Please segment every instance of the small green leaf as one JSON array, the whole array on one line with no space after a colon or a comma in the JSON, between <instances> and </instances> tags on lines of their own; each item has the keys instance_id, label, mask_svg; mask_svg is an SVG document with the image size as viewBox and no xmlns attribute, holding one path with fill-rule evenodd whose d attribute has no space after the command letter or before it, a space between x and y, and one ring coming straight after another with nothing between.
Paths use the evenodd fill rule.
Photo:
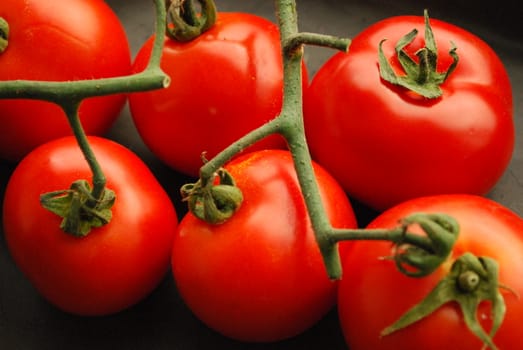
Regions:
<instances>
[{"instance_id":1,"label":"small green leaf","mask_svg":"<svg viewBox=\"0 0 523 350\"><path fill-rule=\"evenodd\" d=\"M68 190L64 190L60 191L50 192L40 196L40 202L44 208L61 217L66 216L69 209L71 205L72 197L72 191Z\"/></svg>"},{"instance_id":2,"label":"small green leaf","mask_svg":"<svg viewBox=\"0 0 523 350\"><path fill-rule=\"evenodd\" d=\"M499 291L500 287L498 279L498 265L496 261L487 257L477 257L470 253L465 253L453 263L450 273L440 281L432 291L420 302L404 314L393 324L382 331L381 336L387 336L423 319L445 304L451 302L457 303L460 307L466 324L470 331L476 335L485 345L492 349L497 349L493 341L494 336L503 322L505 311L505 303L503 297ZM490 301L493 321L492 327L489 333L484 330L478 320L477 309L482 301Z\"/></svg>"},{"instance_id":3,"label":"small green leaf","mask_svg":"<svg viewBox=\"0 0 523 350\"><path fill-rule=\"evenodd\" d=\"M440 213L424 214L426 213L413 213L402 220L405 232L407 232L408 227L415 224L420 226L426 236L427 243L425 249L415 245L410 245L400 241L396 243L393 257L400 272L411 277L422 277L431 273L447 260L459 235L459 224L454 218L446 214Z\"/></svg>"},{"instance_id":4,"label":"small green leaf","mask_svg":"<svg viewBox=\"0 0 523 350\"><path fill-rule=\"evenodd\" d=\"M378 59L380 75L382 79L394 85L399 86L416 93L426 98L432 99L441 97L443 93L440 86L444 83L456 67L459 59L456 51L457 49L453 43L449 55L453 58L453 62L445 72L437 72L438 53L436 43L429 19L426 9L424 14L425 22L425 46L416 52L417 60L414 60L404 49L413 42L418 33L417 29L414 29L402 37L395 45L395 50L397 58L405 74L403 75L397 75L392 67L383 50L383 45L385 39L380 41L378 49Z\"/></svg>"},{"instance_id":5,"label":"small green leaf","mask_svg":"<svg viewBox=\"0 0 523 350\"><path fill-rule=\"evenodd\" d=\"M417 63L404 51L405 46L411 43L417 35L419 30L414 29L398 41L395 47L395 51L399 59L399 61L407 76L413 76L417 75L418 71L419 71Z\"/></svg>"},{"instance_id":6,"label":"small green leaf","mask_svg":"<svg viewBox=\"0 0 523 350\"><path fill-rule=\"evenodd\" d=\"M115 201L115 193L111 190L105 189L102 197L98 200L92 197L91 192L91 188L88 182L84 180L78 180L73 183L69 190L63 190L46 193L40 196L41 205L46 209L62 218L60 228L66 232L78 237L82 237L86 235L94 228L100 227L109 223L112 218L112 213L111 209Z\"/></svg>"},{"instance_id":7,"label":"small green leaf","mask_svg":"<svg viewBox=\"0 0 523 350\"><path fill-rule=\"evenodd\" d=\"M194 183L186 184L181 187L180 192L183 200L188 202L188 207L190 212L200 219L212 224L220 224L232 217L239 208L243 200L243 196L241 190L237 187L231 174L221 167L216 173L214 180L218 180L218 184L213 181L208 181L206 186L203 186L201 179Z\"/></svg>"},{"instance_id":8,"label":"small green leaf","mask_svg":"<svg viewBox=\"0 0 523 350\"><path fill-rule=\"evenodd\" d=\"M429 18L428 11L426 8L424 11L424 18L425 30L424 34L425 38L425 42L426 48L430 51L434 53L437 53L437 47L433 32L431 27Z\"/></svg>"}]
</instances>

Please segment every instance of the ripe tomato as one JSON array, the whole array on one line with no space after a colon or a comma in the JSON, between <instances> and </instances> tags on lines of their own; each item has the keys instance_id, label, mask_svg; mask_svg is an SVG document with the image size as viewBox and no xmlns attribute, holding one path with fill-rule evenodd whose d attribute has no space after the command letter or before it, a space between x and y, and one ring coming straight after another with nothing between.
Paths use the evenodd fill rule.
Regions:
<instances>
[{"instance_id":1,"label":"ripe tomato","mask_svg":"<svg viewBox=\"0 0 523 350\"><path fill-rule=\"evenodd\" d=\"M93 230L81 239L65 233L59 227L61 218L41 207L39 200L40 194L69 188L72 182L79 179L90 179L90 171L73 137L66 137L49 142L37 148L20 162L9 181L6 190L3 208L4 232L9 250L16 264L43 296L54 305L68 312L84 315L101 315L117 312L139 301L155 288L169 268L172 241L177 222L176 214L170 199L152 174L140 159L124 147L103 138L90 137L90 142L107 178L107 187L116 193L116 201L112 209L113 217L110 223Z\"/></svg>"},{"instance_id":2,"label":"ripe tomato","mask_svg":"<svg viewBox=\"0 0 523 350\"><path fill-rule=\"evenodd\" d=\"M367 28L353 39L349 53L337 53L320 68L305 95L304 111L307 137L314 159L324 166L342 185L351 196L376 209L382 210L407 199L433 194L454 193L485 194L490 190L504 172L510 160L514 146L514 129L511 85L503 64L490 47L476 36L451 24L436 20L430 21L437 46L438 59L437 70L443 73L453 61L449 53L454 42L459 58L456 68L441 86L442 96L435 99L425 98L404 88L392 85L379 76L378 49L381 39L387 39L383 44L383 52L398 75L404 74L395 53L395 42L416 27L423 34L424 28L423 16L403 16L383 20ZM404 50L415 60L417 51L426 44L421 33Z\"/></svg>"},{"instance_id":3,"label":"ripe tomato","mask_svg":"<svg viewBox=\"0 0 523 350\"><path fill-rule=\"evenodd\" d=\"M351 350L371 349L375 350L454 349L458 346L460 350L481 349L481 341L466 328L461 312L455 303L446 304L424 319L390 335L380 337L380 331L393 323L410 308L424 298L449 271L450 261L425 278L409 278L399 272L391 259L379 259L391 255L391 244L386 242L355 242L349 254L343 257L344 276L339 285L338 305L341 324L348 345ZM369 224L368 228L393 228L399 220L415 212L446 213L457 219L460 227L460 233L450 260L457 258L466 252L493 258L499 263L499 282L513 290L516 294L523 295L523 281L520 277L523 273L523 221L515 214L499 204L483 197L468 195L440 195L414 199L398 205L384 212ZM494 338L494 343L501 349L513 349L520 339L520 326L523 319L523 300L510 292L501 289L507 308L504 322ZM477 315L483 328L488 331L492 323L488 301L480 305Z\"/></svg>"},{"instance_id":4,"label":"ripe tomato","mask_svg":"<svg viewBox=\"0 0 523 350\"><path fill-rule=\"evenodd\" d=\"M8 47L0 56L0 80L12 80L65 81L111 77L130 74L131 65L130 49L124 29L120 21L105 2L100 0L57 0L51 1L29 0L25 1L13 0L3 0L0 4L0 15L9 25ZM72 134L67 120L61 108L52 103L34 100L0 99L0 158L12 161L18 161L31 150L46 141ZM91 98L84 101L80 109L80 114L84 128L88 134L102 134L113 124L125 102L125 95L112 95L110 96Z\"/></svg>"},{"instance_id":5,"label":"ripe tomato","mask_svg":"<svg viewBox=\"0 0 523 350\"><path fill-rule=\"evenodd\" d=\"M274 341L294 336L310 327L329 311L335 303L337 282L329 280L314 236L289 151L280 150L266 150L251 153L238 157L225 167L234 178L244 197L243 203L231 219L220 225L208 224L189 213L181 221L174 240L172 259L172 271L180 294L194 314L208 326L227 336L244 341ZM350 204L343 190L326 171L314 163L315 173L330 220L335 227L356 227L356 221Z\"/></svg>"},{"instance_id":6,"label":"ripe tomato","mask_svg":"<svg viewBox=\"0 0 523 350\"><path fill-rule=\"evenodd\" d=\"M201 156L204 151L208 159L251 130L274 118L281 111L283 74L278 27L274 23L254 15L243 13L218 13L217 22L212 28L197 38L187 43L180 43L166 38L161 67L171 78L170 86L165 89L129 95L130 109L138 131L147 146L164 162L176 170L195 177L202 164ZM146 67L154 38L150 38L143 46L134 60L133 71L141 71ZM285 148L285 142L280 136L272 135L252 146L248 149Z\"/></svg>"}]
</instances>

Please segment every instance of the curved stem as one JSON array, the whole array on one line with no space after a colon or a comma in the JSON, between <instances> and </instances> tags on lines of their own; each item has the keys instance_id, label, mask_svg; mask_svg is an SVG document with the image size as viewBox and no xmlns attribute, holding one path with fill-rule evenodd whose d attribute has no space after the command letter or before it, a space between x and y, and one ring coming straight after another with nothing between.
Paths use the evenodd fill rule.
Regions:
<instances>
[{"instance_id":1,"label":"curved stem","mask_svg":"<svg viewBox=\"0 0 523 350\"><path fill-rule=\"evenodd\" d=\"M211 183L217 170L235 155L253 143L268 135L278 133L285 138L292 155L298 179L317 242L328 274L331 279L340 279L342 272L341 263L337 246L338 242L344 240L383 240L393 242L396 248L393 256L400 271L414 277L424 276L433 271L448 257L459 232L459 228L455 220L443 214L418 214L410 216L397 228L380 230L354 229L341 229L333 228L330 222L319 191L306 138L303 118L302 63L304 44L314 44L338 49L347 50L351 41L329 36L298 32L296 4L295 0L276 0L276 12L279 24L283 58L284 82L282 111L278 117L249 133L225 149L201 167L200 174L201 186L205 187ZM420 235L408 232L408 225L418 224L426 235Z\"/></svg>"},{"instance_id":2,"label":"curved stem","mask_svg":"<svg viewBox=\"0 0 523 350\"><path fill-rule=\"evenodd\" d=\"M321 200L318 187L312 166L312 161L305 137L302 107L302 68L303 44L312 44L346 50L350 41L331 36L320 35L308 33L299 33L297 24L296 5L294 0L276 0L276 7L280 30L284 67L284 86L282 112L278 117L249 133L225 149L200 168L200 177L203 185L212 179L214 172L236 154L253 143L271 134L278 133L282 135L288 143L295 165L299 181L305 200L319 247L322 253L329 276L337 280L341 274L341 265L335 239L333 235L331 226Z\"/></svg>"},{"instance_id":3,"label":"curved stem","mask_svg":"<svg viewBox=\"0 0 523 350\"><path fill-rule=\"evenodd\" d=\"M280 121L278 117L253 130L225 148L210 160L205 163L200 169L200 178L204 184L213 178L215 173L220 167L237 154L241 152L246 148L267 136L273 134L280 132Z\"/></svg>"},{"instance_id":4,"label":"curved stem","mask_svg":"<svg viewBox=\"0 0 523 350\"><path fill-rule=\"evenodd\" d=\"M167 25L167 11L165 5L162 0L155 0L155 16L156 20L155 25L155 38L153 44L152 50L147 67L145 71L148 72L153 72L158 71L164 78L163 87L167 87L169 83L169 77L161 70L160 65L164 43L164 37L165 29Z\"/></svg>"},{"instance_id":5,"label":"curved stem","mask_svg":"<svg viewBox=\"0 0 523 350\"><path fill-rule=\"evenodd\" d=\"M197 14L192 0L166 0L169 16L174 25L165 27L165 33L173 40L180 42L187 42L193 40L212 27L216 21L217 11L214 0L197 0L201 5L201 13Z\"/></svg>"},{"instance_id":6,"label":"curved stem","mask_svg":"<svg viewBox=\"0 0 523 350\"><path fill-rule=\"evenodd\" d=\"M80 120L78 111L80 105L80 101L72 101L67 103L62 103L61 105L68 119L68 120L78 144L91 170L93 175L92 179L93 187L91 194L95 201L101 200L103 195L106 183L106 178L99 163L98 162L94 153L88 141L87 137ZM94 207L97 203L90 203L90 206Z\"/></svg>"}]
</instances>

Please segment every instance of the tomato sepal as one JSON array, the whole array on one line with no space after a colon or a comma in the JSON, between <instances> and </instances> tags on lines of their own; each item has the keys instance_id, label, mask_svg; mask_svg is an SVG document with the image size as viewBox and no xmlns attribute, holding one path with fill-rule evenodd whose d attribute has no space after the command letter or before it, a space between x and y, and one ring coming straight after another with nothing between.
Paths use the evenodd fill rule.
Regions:
<instances>
[{"instance_id":1,"label":"tomato sepal","mask_svg":"<svg viewBox=\"0 0 523 350\"><path fill-rule=\"evenodd\" d=\"M428 316L443 305L450 302L457 302L462 312L464 320L469 330L475 334L484 343L484 347L488 347L492 349L498 349L494 343L493 338L503 321L506 310L504 299L499 288L507 288L500 285L498 275L499 267L497 261L488 257L477 257L471 253L465 253L453 263L450 271L423 300L405 313L394 323L382 331L381 336L386 336L402 329ZM491 305L491 311L493 322L489 334L484 330L477 319L477 309L482 301L489 301Z\"/></svg>"},{"instance_id":2,"label":"tomato sepal","mask_svg":"<svg viewBox=\"0 0 523 350\"><path fill-rule=\"evenodd\" d=\"M217 16L217 9L214 0L198 0L201 6L201 13L196 13L193 3L193 0L170 0L168 3L168 14L173 24L172 26L167 26L166 33L171 39L180 42L187 42L195 39L203 33L211 28L215 24Z\"/></svg>"},{"instance_id":3,"label":"tomato sepal","mask_svg":"<svg viewBox=\"0 0 523 350\"><path fill-rule=\"evenodd\" d=\"M401 86L426 98L432 99L441 97L442 91L440 87L454 70L458 64L459 58L455 44L451 42L451 48L448 53L452 57L453 61L445 72L437 72L437 66L438 56L436 43L433 32L431 28L427 10L424 11L425 28L425 46L415 53L418 59L418 63L406 53L404 48L413 42L418 33L417 29L414 29L401 38L396 44L395 49L399 63L405 72L404 76L398 76L394 71L383 51L382 46L386 39L381 40L379 44L379 66L380 76L386 81L394 85Z\"/></svg>"},{"instance_id":4,"label":"tomato sepal","mask_svg":"<svg viewBox=\"0 0 523 350\"><path fill-rule=\"evenodd\" d=\"M97 199L93 197L90 184L85 180L77 180L71 184L70 189L49 192L41 195L40 200L42 207L61 217L60 228L67 233L77 237L84 237L94 228L100 227L109 223L112 218L112 213L111 209L115 201L116 197L114 191L105 188L101 198Z\"/></svg>"},{"instance_id":5,"label":"tomato sepal","mask_svg":"<svg viewBox=\"0 0 523 350\"><path fill-rule=\"evenodd\" d=\"M402 238L397 242L395 242L393 258L399 271L404 274L410 277L423 277L428 275L433 272L438 268L447 260L451 253L459 234L459 223L452 217L443 213L434 213L430 214L422 213L414 213L401 220L403 233ZM406 240L407 230L413 225L419 225L426 235L415 241L412 240L418 235L410 236L411 241Z\"/></svg>"},{"instance_id":6,"label":"tomato sepal","mask_svg":"<svg viewBox=\"0 0 523 350\"><path fill-rule=\"evenodd\" d=\"M187 201L189 211L193 213L198 218L212 224L219 224L223 223L233 216L240 206L243 200L243 195L240 189L236 185L233 177L226 169L221 168L214 174L213 181L204 182L200 179L195 183L189 183L182 186L180 190L182 200Z\"/></svg>"}]
</instances>

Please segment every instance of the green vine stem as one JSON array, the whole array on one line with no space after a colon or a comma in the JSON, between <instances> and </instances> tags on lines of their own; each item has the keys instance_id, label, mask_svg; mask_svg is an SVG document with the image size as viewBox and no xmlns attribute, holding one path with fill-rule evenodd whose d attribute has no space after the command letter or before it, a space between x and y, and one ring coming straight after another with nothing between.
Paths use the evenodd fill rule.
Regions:
<instances>
[{"instance_id":1,"label":"green vine stem","mask_svg":"<svg viewBox=\"0 0 523 350\"><path fill-rule=\"evenodd\" d=\"M284 58L284 92L282 112L280 119L280 132L286 139L295 164L297 174L308 210L314 232L328 272L329 276L334 279L340 278L342 273L337 245L333 243L328 233L332 229L322 202L312 166L312 161L305 136L302 106L302 80L301 64L303 56L303 42L298 47L299 39L306 39L307 37L299 36L295 0L282 0L277 2L277 15L279 20ZM293 45L289 48L289 43Z\"/></svg>"},{"instance_id":2,"label":"green vine stem","mask_svg":"<svg viewBox=\"0 0 523 350\"><path fill-rule=\"evenodd\" d=\"M233 192L234 184L233 179L221 174L222 166L235 155L255 142L271 134L279 133L285 138L288 144L319 248L322 254L327 272L331 280L343 277L337 242L348 240L379 240L393 242L392 258L400 272L411 277L423 277L433 272L449 259L460 230L458 222L454 218L442 213L415 213L405 218L393 229L341 229L332 227L322 203L312 165L312 161L305 137L302 105L302 68L303 48L305 44L317 45L347 51L351 40L311 33L298 32L296 0L276 0L276 12L279 23L284 67L284 93L281 113L274 119L240 138L202 166L200 170L200 178L197 183L184 185L181 190L183 198L189 202L189 209L198 217L211 223L219 224L231 217L242 201L241 193ZM499 292L496 262L486 257L478 258L469 253L455 261L451 272L427 297L409 311L396 323L384 330L382 335L393 333L425 317L446 302L457 300L462 309L466 323L470 330L483 341L485 345L495 349L492 337L501 324L504 313L504 302ZM494 312L495 324L490 334L486 334L475 318L476 308L483 299L495 303ZM220 196L213 192L217 175L228 180L219 182ZM430 51L431 59L426 62L431 68L434 64L435 57ZM452 65L448 72L437 76L444 80L453 69ZM481 278L481 287L469 284ZM428 37L432 36L425 11ZM466 293L453 287L457 285L461 288L469 288ZM421 230L423 234L412 232L414 226ZM435 50L435 45L429 43L429 50ZM411 40L412 32L405 40ZM402 45L397 48L401 55ZM449 53L454 57L454 50Z\"/></svg>"},{"instance_id":3,"label":"green vine stem","mask_svg":"<svg viewBox=\"0 0 523 350\"><path fill-rule=\"evenodd\" d=\"M122 93L130 93L157 89L167 87L170 82L169 77L161 70L160 65L166 21L166 12L162 0L155 0L157 15L156 33L162 33L156 36L150 60L146 69L142 72L127 76L76 81L66 81L62 82L44 81L19 80L3 81L0 85L0 98L38 99L48 101L61 106L69 104L72 101L80 101L89 97L100 96Z\"/></svg>"},{"instance_id":4,"label":"green vine stem","mask_svg":"<svg viewBox=\"0 0 523 350\"><path fill-rule=\"evenodd\" d=\"M72 130L79 146L93 174L92 180L93 188L91 194L94 199L97 200L101 199L106 185L106 178L100 165L97 160L95 155L90 145L78 114L80 103L80 101L69 101L69 103L64 103L61 105L66 115ZM94 203L89 205L94 206Z\"/></svg>"},{"instance_id":5,"label":"green vine stem","mask_svg":"<svg viewBox=\"0 0 523 350\"><path fill-rule=\"evenodd\" d=\"M342 240L385 240L393 243L392 258L401 272L411 277L421 277L430 274L448 259L459 234L459 225L453 218L441 213L428 214L418 213L408 216L393 229L341 229L332 227L322 203L306 140L303 120L302 79L303 45L316 45L347 51L351 40L320 34L298 32L296 0L274 0L280 29L284 71L283 105L280 115L264 125L245 135L202 166L198 182L183 186L181 191L191 210L200 218L218 224L231 217L242 200L241 191L235 187L234 179L221 166L245 148L271 134L280 133L286 140L292 155L301 189L328 275L332 280L341 278L342 272L337 245ZM5 81L0 84L0 98L17 98L45 100L61 106L70 124L79 146L92 172L92 189L86 180L76 180L69 189L51 192L41 195L42 205L52 212L63 217L62 230L83 237L93 228L108 224L112 216L111 209L116 197L106 186L106 178L90 146L78 115L78 110L83 100L90 97L121 93L129 93L163 88L169 85L169 77L159 68L165 35L171 33L167 24L167 5L175 26L180 22L189 32L200 33L208 29L214 22L216 11L213 0L199 0L203 13L197 14L192 0L155 0L156 16L155 42L147 68L142 72L123 77L67 82L30 81L26 80ZM487 345L494 349L492 337L500 326L504 315L504 302L499 290L497 263L487 257L478 258L467 254L455 261L450 275L442 281L428 297L409 311L392 326L384 330L383 335L395 332L429 314L436 308L449 301L457 301L462 307L467 325ZM483 299L494 303L495 324L490 334L486 334L473 316L477 306ZM0 17L0 51L6 48L9 31L8 23ZM429 41L427 66L434 67L434 46ZM438 75L437 79L445 79L455 66L451 66L448 72ZM413 225L421 229L423 234L411 232ZM404 44L416 33L412 32L406 36ZM402 55L402 44L396 48L398 55Z\"/></svg>"},{"instance_id":6,"label":"green vine stem","mask_svg":"<svg viewBox=\"0 0 523 350\"><path fill-rule=\"evenodd\" d=\"M212 193L213 183L222 166L235 155L253 143L271 134L280 133L286 140L292 155L300 185L316 238L328 275L332 279L342 278L342 270L337 243L346 240L380 240L393 242L392 258L400 272L411 277L423 277L433 272L449 259L460 229L456 219L442 213L415 213L403 219L396 228L388 229L340 229L332 227L322 203L312 166L312 161L305 137L302 105L302 69L303 48L305 44L317 45L347 51L350 44L350 40L316 34L298 32L296 0L275 0L280 30L284 69L284 91L282 111L276 118L239 139L201 167L199 182L182 187L182 196L190 203L197 203L191 211L207 222L206 215L218 218L214 223L220 223L232 216L242 198L240 194L228 192L234 184L232 179L227 180L226 196L217 196ZM423 300L406 313L400 320L383 331L382 336L397 331L427 316L446 302L457 301L460 305L468 328L489 347L497 349L491 339L503 321L505 303L499 291L496 262L486 257L478 258L469 253L454 262L451 273ZM482 300L490 300L494 305L493 316L496 322L489 335L483 330L475 317L477 307ZM471 286L465 293L452 287L458 283L461 288L467 287L471 274L473 281L482 279L481 287ZM413 225L421 229L422 234L411 232ZM432 36L425 11L428 36ZM453 69L452 65L448 72L440 76L444 80ZM435 55L426 64L433 67ZM431 44L428 50L436 48ZM401 45L396 51L402 51Z\"/></svg>"},{"instance_id":7,"label":"green vine stem","mask_svg":"<svg viewBox=\"0 0 523 350\"><path fill-rule=\"evenodd\" d=\"M394 258L402 272L417 276L424 276L435 270L449 255L459 230L454 220L443 214L429 215L418 215L405 220L403 224L391 230L336 229L332 227L322 203L312 165L312 161L306 140L303 120L302 73L303 45L317 45L347 51L351 40L325 35L299 32L295 0L276 0L276 12L279 23L284 67L284 82L283 103L281 113L276 118L247 134L229 146L200 168L200 186L197 191L213 182L215 174L228 160L251 144L271 134L279 133L286 139L294 162L298 178L319 248L322 254L327 272L331 279L339 279L343 274L337 244L340 240L387 240L395 243L397 248ZM426 236L421 236L408 232L408 226L418 224L424 229ZM185 192L184 197L190 197L190 193Z\"/></svg>"},{"instance_id":8,"label":"green vine stem","mask_svg":"<svg viewBox=\"0 0 523 350\"><path fill-rule=\"evenodd\" d=\"M109 222L111 217L110 208L114 202L114 193L106 188L106 177L90 146L78 114L79 107L85 98L121 93L129 93L163 88L169 86L169 78L160 68L161 55L163 50L164 34L166 30L166 8L163 0L155 0L156 16L155 39L150 59L146 68L143 72L119 77L88 80L59 82L20 80L5 81L0 84L0 98L38 99L54 103L60 106L68 120L78 144L92 172L92 189L82 180L75 181L68 190L63 190L41 195L42 206L63 218L61 226L65 232L78 236L84 236L90 231L91 227L98 227ZM7 38L7 33L4 29L8 24L0 21L0 37Z\"/></svg>"}]
</instances>

